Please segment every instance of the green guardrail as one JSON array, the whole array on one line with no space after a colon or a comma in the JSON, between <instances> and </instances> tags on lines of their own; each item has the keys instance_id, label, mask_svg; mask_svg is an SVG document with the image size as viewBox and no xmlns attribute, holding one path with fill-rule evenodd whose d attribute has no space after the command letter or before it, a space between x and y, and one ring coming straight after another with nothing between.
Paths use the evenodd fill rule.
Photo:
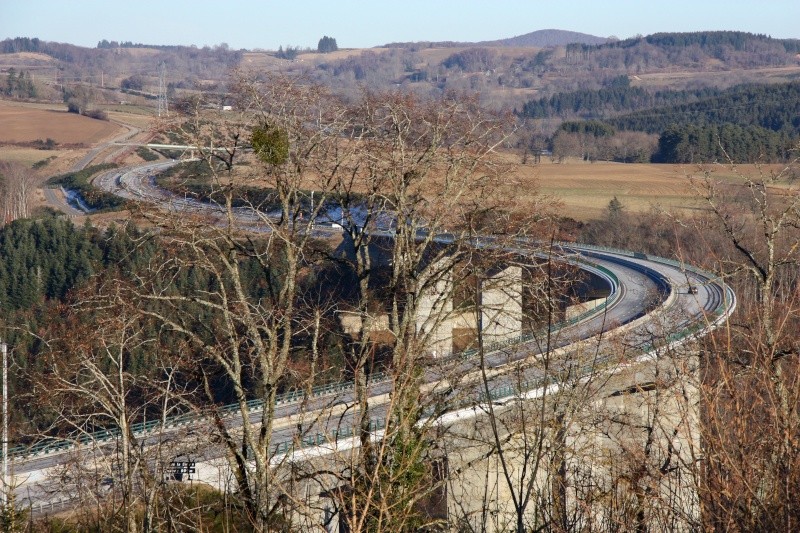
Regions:
<instances>
[{"instance_id":1,"label":"green guardrail","mask_svg":"<svg viewBox=\"0 0 800 533\"><path fill-rule=\"evenodd\" d=\"M45 455L68 450L76 446L86 445L92 442L101 444L119 437L120 433L119 427L81 434L71 438L45 440L30 446L16 446L9 450L9 457L19 457ZM203 414L186 413L169 418L165 421L157 420L143 422L132 425L131 430L136 435L144 435L155 430L163 425L166 430L195 423L203 418ZM606 268L587 261L580 262L600 271L612 281L612 297L594 308L553 326L552 331L573 325L592 315L600 313L618 297L618 293L613 289L619 286L619 280L613 272ZM312 389L311 398L336 394L353 390L354 381L345 381L317 386ZM491 344L484 350L488 353L493 353L517 345L529 342L545 332L538 332L523 335ZM296 403L305 398L305 391L291 390L278 396L274 405L278 406ZM240 403L233 403L221 407L224 416L240 411ZM263 408L263 400L256 399L245 402L249 411L257 411ZM370 384L387 379L385 373L377 373L369 378L368 383ZM475 356L479 352L474 349L461 353L461 359L467 359Z\"/></svg>"},{"instance_id":2,"label":"green guardrail","mask_svg":"<svg viewBox=\"0 0 800 533\"><path fill-rule=\"evenodd\" d=\"M726 285L722 284L723 294L720 302L711 313L711 322L695 322L677 332L668 335L665 339L663 344L657 345L650 343L640 346L640 356L655 352L668 346L685 340L713 326L727 313L731 312L736 306L736 296L732 289ZM681 269L690 271L712 281L716 276L703 270L675 260L655 256L620 250L608 247L568 243L563 243L564 245L604 252L652 261L664 263ZM515 397L525 392L542 388L555 382L555 376L549 376L536 380L527 380L518 384L507 385L490 390L488 395L484 392L480 394L479 401L494 401L507 398ZM595 364L582 366L576 374L576 378L581 378L599 370L603 370L618 360L612 354L597 358Z\"/></svg>"},{"instance_id":3,"label":"green guardrail","mask_svg":"<svg viewBox=\"0 0 800 533\"><path fill-rule=\"evenodd\" d=\"M273 455L289 454L305 448L318 446L333 443L339 440L356 436L359 433L349 426L341 429L336 429L328 433L315 433L310 435L306 435L299 439L290 439L277 443L272 447ZM382 418L375 418L370 420L368 430L371 433L381 430L385 428L385 420Z\"/></svg>"},{"instance_id":4,"label":"green guardrail","mask_svg":"<svg viewBox=\"0 0 800 533\"><path fill-rule=\"evenodd\" d=\"M557 246L579 248L595 251L612 253L616 255L621 255L637 259L641 259L670 265L682 270L686 270L707 278L712 280L716 277L714 274L680 261L655 255L629 251L606 246L594 245L580 243L560 242L556 242Z\"/></svg>"},{"instance_id":5,"label":"green guardrail","mask_svg":"<svg viewBox=\"0 0 800 533\"><path fill-rule=\"evenodd\" d=\"M579 261L599 271L600 271L612 281L612 289L611 296L607 297L605 301L595 307L567 320L561 321L550 327L550 333L573 325L585 320L590 317L601 313L618 299L619 293L616 289L619 285L619 279L612 271L605 267L593 263L589 261ZM547 333L547 329L543 329L536 332L533 332L501 341L491 343L484 348L485 353L490 354L507 348L511 346L524 344L538 338L544 337ZM479 353L479 349L473 348L459 353L460 358L464 360L470 359Z\"/></svg>"},{"instance_id":6,"label":"green guardrail","mask_svg":"<svg viewBox=\"0 0 800 533\"><path fill-rule=\"evenodd\" d=\"M65 451L74 447L95 442L101 444L119 437L120 431L117 427L79 435L73 438L46 440L31 446L17 446L9 450L9 457L19 457L45 455ZM618 293L614 288L619 286L619 280L613 272L605 267L585 261L583 263L603 273L612 281L612 297L594 308L553 326L550 331L555 331L578 323L593 315L600 313L618 298ZM529 342L547 332L543 330L492 343L484 349L488 355L511 347ZM351 381L331 383L314 387L311 394L311 398L337 394L353 390L355 382ZM168 418L163 424L165 429L172 429L195 423L204 417L200 414L187 413ZM275 405L280 406L299 402L305 398L305 392L300 390L292 390L277 396ZM162 426L162 420L153 420L132 425L131 430L136 435L143 435L153 431ZM238 412L241 408L237 402L220 407L223 416ZM255 399L245 402L249 411L257 411L263 408L263 400ZM386 373L377 373L370 376L368 383L372 384L386 379ZM474 357L479 352L476 348L461 353L460 358L465 360Z\"/></svg>"},{"instance_id":7,"label":"green guardrail","mask_svg":"<svg viewBox=\"0 0 800 533\"><path fill-rule=\"evenodd\" d=\"M31 446L16 446L9 449L9 457L32 457L65 451L76 446L86 445L92 442L102 444L119 437L121 433L120 428L113 428L82 434L69 438L58 439L54 438L41 441ZM203 418L203 414L185 413L168 418L164 421L160 420L154 420L133 424L130 429L136 435L145 435L163 426L167 430L196 423ZM347 381L321 385L314 387L309 397L313 398L345 392L353 389L354 381ZM292 390L277 396L275 406L285 405L298 402L306 397L305 391ZM224 416L232 414L240 410L240 405L236 403L219 407ZM252 411L257 411L263 408L264 400L257 399L246 402L247 408ZM371 375L368 379L368 384L372 384L386 379L386 374L382 372Z\"/></svg>"},{"instance_id":8,"label":"green guardrail","mask_svg":"<svg viewBox=\"0 0 800 533\"><path fill-rule=\"evenodd\" d=\"M80 435L73 438L45 440L31 446L17 446L9 450L9 457L35 456L54 453L93 442L101 444L119 437L120 433L118 427ZM612 281L612 297L594 308L553 326L551 331L555 331L582 321L590 316L601 313L618 298L619 279L612 271L605 267L583 260L578 261L601 272ZM711 275L701 270L670 259L607 247L574 243L555 243L560 246L580 248L666 263L698 274L711 279ZM483 350L488 353L493 353L517 345L526 343L546 333L545 329L539 332L526 334L491 344ZM354 388L353 380L322 385L312 388L311 398L346 392ZM203 418L203 414L187 413L168 418L162 425L166 428L173 428L195 423ZM275 406L296 403L305 398L305 392L298 390L292 390L277 396ZM142 435L162 426L161 419L132 425L133 434ZM255 411L263 408L263 400L257 399L246 402L248 410ZM240 405L236 403L220 407L223 413L231 414L240 410ZM493 393L493 397L500 398L510 396L512 388L505 387L500 391ZM385 373L378 373L369 378L368 383L372 384L386 379ZM470 349L459 355L463 359L469 359L478 353L478 349ZM722 302L715 311L720 316L726 306L724 297ZM541 382L531 383L526 382L525 386L541 386ZM682 331L683 338L695 332ZM334 439L342 438L342 434L335 434ZM733 295L732 290L725 291Z\"/></svg>"}]
</instances>

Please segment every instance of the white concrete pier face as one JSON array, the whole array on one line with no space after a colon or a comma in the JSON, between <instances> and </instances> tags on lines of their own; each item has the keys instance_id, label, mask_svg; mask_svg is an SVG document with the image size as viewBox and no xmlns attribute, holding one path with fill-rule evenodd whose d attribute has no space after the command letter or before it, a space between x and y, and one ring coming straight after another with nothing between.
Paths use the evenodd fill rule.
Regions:
<instances>
[{"instance_id":1,"label":"white concrete pier face","mask_svg":"<svg viewBox=\"0 0 800 533\"><path fill-rule=\"evenodd\" d=\"M231 493L237 489L237 485L229 464L224 457L219 457L202 461L197 461L195 465L195 473L191 477L191 481L203 483L221 491Z\"/></svg>"},{"instance_id":2,"label":"white concrete pier face","mask_svg":"<svg viewBox=\"0 0 800 533\"><path fill-rule=\"evenodd\" d=\"M448 354L452 351L453 305L452 295L453 287L453 280L452 269L443 265L431 265L427 279L430 286L421 292L417 305L416 322L417 337L424 345L424 351L436 357ZM424 278L421 283L427 282Z\"/></svg>"},{"instance_id":3,"label":"white concrete pier face","mask_svg":"<svg viewBox=\"0 0 800 533\"><path fill-rule=\"evenodd\" d=\"M509 266L483 282L481 289L481 327L484 343L488 344L499 342L518 337L522 334L522 268L518 266Z\"/></svg>"},{"instance_id":4,"label":"white concrete pier face","mask_svg":"<svg viewBox=\"0 0 800 533\"><path fill-rule=\"evenodd\" d=\"M596 308L606 302L606 298L597 298L567 306L565 310L565 319L568 320L575 318L586 312L590 311Z\"/></svg>"},{"instance_id":5,"label":"white concrete pier face","mask_svg":"<svg viewBox=\"0 0 800 533\"><path fill-rule=\"evenodd\" d=\"M580 406L556 423L551 418L543 427L537 419L543 399L538 397L496 403L494 413L500 429L505 466L501 463L484 410L478 410L475 418L448 419L445 445L450 471L453 475L448 484L448 510L451 523L468 523L473 531L501 532L513 530L516 516L506 469L517 494L530 487L534 495L531 501L553 503L553 477L562 460L564 465L565 504L570 516L577 520L575 530L605 530L610 523L635 525L637 494L646 494L644 521L655 531L694 531L700 517L698 494L700 445L698 404L699 400L697 357L690 353L675 356L665 355L657 361L647 360L578 389L550 390L545 411L579 402ZM525 511L525 524L532 529L544 519L536 515L539 504L531 503ZM519 422L528 420L524 430Z\"/></svg>"}]
</instances>

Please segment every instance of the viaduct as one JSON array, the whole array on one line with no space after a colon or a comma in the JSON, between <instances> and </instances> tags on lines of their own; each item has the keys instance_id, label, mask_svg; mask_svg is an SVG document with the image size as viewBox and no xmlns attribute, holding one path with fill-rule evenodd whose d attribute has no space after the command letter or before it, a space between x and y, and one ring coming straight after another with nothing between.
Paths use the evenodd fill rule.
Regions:
<instances>
[{"instance_id":1,"label":"viaduct","mask_svg":"<svg viewBox=\"0 0 800 533\"><path fill-rule=\"evenodd\" d=\"M571 300L559 303L557 324L531 324L525 264L497 264L481 284L476 302L466 306L452 290L452 280L444 275L424 297L417 316L417 330L427 338L429 355L443 363L425 374L427 394L448 396L453 407L430 415L429 428L442 436L436 469L448 472L448 482L431 497L430 513L478 530L501 531L514 527L524 496L544 492L556 495L554 507L562 506L558 516L571 517L575 525L601 523L605 518L585 500L591 494L613 499L620 483L628 483L628 492L695 515L699 513L693 489L699 455L698 370L695 340L723 324L736 306L735 294L718 277L673 260L574 243L556 245L562 263L583 273ZM303 407L315 411L314 420L300 430L297 423L302 398L286 396L277 401L273 460L278 477L298 468L326 470L353 459L360 443L352 431L352 413L343 407L353 402L352 384L344 383L315 390ZM69 462L103 462L112 451L115 436L107 432L67 443L47 444L14 452L13 469L17 502L37 512L54 512L76 505L78 486L61 479ZM196 417L179 417L164 424L139 424L136 432L148 446L170 440L170 463L177 457L192 458L191 479L225 490L236 490L220 448L203 440L205 421ZM330 494L337 481L315 476L314 482L292 488L312 511L294 517L300 530L347 531L346 523ZM148 181L149 174L168 163L109 172L96 182L119 195L175 204L180 209L207 209L186 199L171 198ZM353 335L379 335L387 319L378 315L367 328L356 315L340 314L342 329ZM375 376L369 388L377 406L389 400L390 384ZM372 424L376 440L383 434L385 420L377 407ZM650 475L646 488L624 471ZM480 337L485 350L473 348ZM647 507L657 513L659 504Z\"/></svg>"}]
</instances>

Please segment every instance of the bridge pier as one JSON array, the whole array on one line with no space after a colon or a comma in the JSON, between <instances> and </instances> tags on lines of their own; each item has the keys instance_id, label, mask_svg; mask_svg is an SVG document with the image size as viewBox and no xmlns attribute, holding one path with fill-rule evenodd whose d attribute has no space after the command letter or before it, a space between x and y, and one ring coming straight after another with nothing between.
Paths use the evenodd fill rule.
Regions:
<instances>
[{"instance_id":1,"label":"bridge pier","mask_svg":"<svg viewBox=\"0 0 800 533\"><path fill-rule=\"evenodd\" d=\"M522 268L518 266L508 266L482 281L480 289L480 326L485 344L489 345L518 337L522 334L522 323L523 319L522 302L523 285L522 280Z\"/></svg>"},{"instance_id":2,"label":"bridge pier","mask_svg":"<svg viewBox=\"0 0 800 533\"><path fill-rule=\"evenodd\" d=\"M642 362L591 382L575 384L568 389L543 391L536 397L496 401L494 412L500 432L498 441L484 417L478 416L446 426L446 448L450 472L459 472L448 483L447 506L449 524L466 523L474 531L514 531L517 515L512 502L530 490L530 503L523 517L527 528L568 515L575 522L571 529L603 529L603 523L629 524L635 530L637 518L651 530L690 531L692 523L699 524L698 490L700 453L697 358L691 352ZM541 412L549 413L542 425ZM609 517L609 509L620 514Z\"/></svg>"},{"instance_id":3,"label":"bridge pier","mask_svg":"<svg viewBox=\"0 0 800 533\"><path fill-rule=\"evenodd\" d=\"M440 265L433 265L427 278L422 278L419 282L424 285L429 285L421 291L417 304L416 323L417 336L424 346L424 351L435 357L448 354L452 351L453 310L453 275L451 267L442 272Z\"/></svg>"}]
</instances>

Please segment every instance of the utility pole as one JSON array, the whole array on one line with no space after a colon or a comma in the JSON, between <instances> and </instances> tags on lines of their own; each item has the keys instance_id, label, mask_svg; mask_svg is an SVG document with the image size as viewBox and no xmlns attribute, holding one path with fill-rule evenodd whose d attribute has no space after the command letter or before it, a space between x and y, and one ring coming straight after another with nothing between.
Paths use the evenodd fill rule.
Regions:
<instances>
[{"instance_id":1,"label":"utility pole","mask_svg":"<svg viewBox=\"0 0 800 533\"><path fill-rule=\"evenodd\" d=\"M7 492L8 488L8 385L7 374L8 370L7 357L7 343L0 341L0 350L2 353L2 364L3 368L2 385L2 402L3 406L2 435L2 495L0 499L2 503L2 511L5 511L8 501L8 496Z\"/></svg>"}]
</instances>

